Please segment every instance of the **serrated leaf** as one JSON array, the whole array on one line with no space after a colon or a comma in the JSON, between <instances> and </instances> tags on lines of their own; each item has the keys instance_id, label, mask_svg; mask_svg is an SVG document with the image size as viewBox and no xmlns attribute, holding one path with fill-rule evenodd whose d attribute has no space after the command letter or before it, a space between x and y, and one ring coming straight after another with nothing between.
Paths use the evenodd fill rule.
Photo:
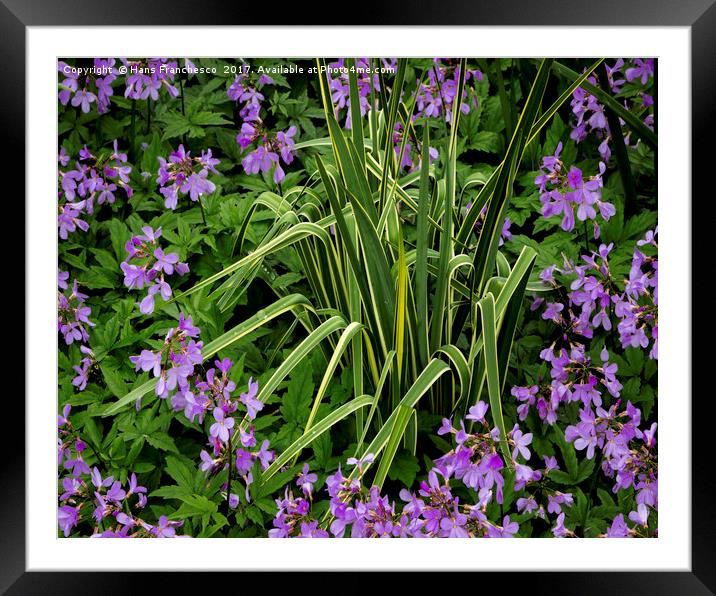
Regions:
<instances>
[{"instance_id":1,"label":"serrated leaf","mask_svg":"<svg viewBox=\"0 0 716 596\"><path fill-rule=\"evenodd\" d=\"M563 431L559 427L555 426L553 428L553 435L556 443L560 449L569 475L571 478L575 478L578 473L578 464L575 450L572 444L566 441Z\"/></svg>"},{"instance_id":2,"label":"serrated leaf","mask_svg":"<svg viewBox=\"0 0 716 596\"><path fill-rule=\"evenodd\" d=\"M314 388L314 384L312 378L312 368L309 362L305 361L303 365L294 369L289 382L287 391L282 400L282 404L280 410L286 422L292 422L298 426L302 425L308 418Z\"/></svg>"},{"instance_id":3,"label":"serrated leaf","mask_svg":"<svg viewBox=\"0 0 716 596\"><path fill-rule=\"evenodd\" d=\"M420 468L417 458L413 455L407 452L403 452L395 456L388 472L388 477L392 480L399 480L405 487L411 487Z\"/></svg>"},{"instance_id":4,"label":"serrated leaf","mask_svg":"<svg viewBox=\"0 0 716 596\"><path fill-rule=\"evenodd\" d=\"M153 491L149 495L149 497L161 497L167 499L180 499L191 494L191 492L187 488L176 485L171 485L167 486L163 486Z\"/></svg>"},{"instance_id":5,"label":"serrated leaf","mask_svg":"<svg viewBox=\"0 0 716 596\"><path fill-rule=\"evenodd\" d=\"M191 128L191 124L185 116L177 112L167 111L159 118L165 125L162 140L166 140L184 136Z\"/></svg>"},{"instance_id":6,"label":"serrated leaf","mask_svg":"<svg viewBox=\"0 0 716 596\"><path fill-rule=\"evenodd\" d=\"M572 485L573 481L572 477L568 474L560 470L551 470L548 476L551 480L559 484L568 485Z\"/></svg>"},{"instance_id":7,"label":"serrated leaf","mask_svg":"<svg viewBox=\"0 0 716 596\"><path fill-rule=\"evenodd\" d=\"M163 451L169 451L178 454L180 454L174 442L173 438L166 433L157 432L150 435L144 435L145 438L150 445Z\"/></svg>"},{"instance_id":8,"label":"serrated leaf","mask_svg":"<svg viewBox=\"0 0 716 596\"><path fill-rule=\"evenodd\" d=\"M324 433L314 440L311 445L318 468L324 469L328 467L331 457L333 444L329 433Z\"/></svg>"},{"instance_id":9,"label":"serrated leaf","mask_svg":"<svg viewBox=\"0 0 716 596\"><path fill-rule=\"evenodd\" d=\"M583 459L579 464L576 476L574 479L574 485L578 484L585 480L591 476L593 472L595 464L595 459Z\"/></svg>"},{"instance_id":10,"label":"serrated leaf","mask_svg":"<svg viewBox=\"0 0 716 596\"><path fill-rule=\"evenodd\" d=\"M225 124L232 124L232 122L224 118L222 114L214 112L203 111L195 114L191 115L189 119L191 123L200 126L214 125L219 126Z\"/></svg>"},{"instance_id":11,"label":"serrated leaf","mask_svg":"<svg viewBox=\"0 0 716 596\"><path fill-rule=\"evenodd\" d=\"M207 498L201 495L192 494L177 497L183 502L179 509L169 517L172 519L184 519L197 516L212 515L217 513L218 508L217 504L211 501Z\"/></svg>"},{"instance_id":12,"label":"serrated leaf","mask_svg":"<svg viewBox=\"0 0 716 596\"><path fill-rule=\"evenodd\" d=\"M103 377L108 388L112 393L116 397L124 395L126 392L126 384L118 371L103 363L100 367Z\"/></svg>"},{"instance_id":13,"label":"serrated leaf","mask_svg":"<svg viewBox=\"0 0 716 596\"><path fill-rule=\"evenodd\" d=\"M474 135L469 147L471 149L488 153L497 153L500 151L502 144L502 135L491 131L481 131Z\"/></svg>"},{"instance_id":14,"label":"serrated leaf","mask_svg":"<svg viewBox=\"0 0 716 596\"><path fill-rule=\"evenodd\" d=\"M179 486L191 489L194 485L195 469L183 458L172 456L167 456L165 470L168 475L172 477Z\"/></svg>"}]
</instances>

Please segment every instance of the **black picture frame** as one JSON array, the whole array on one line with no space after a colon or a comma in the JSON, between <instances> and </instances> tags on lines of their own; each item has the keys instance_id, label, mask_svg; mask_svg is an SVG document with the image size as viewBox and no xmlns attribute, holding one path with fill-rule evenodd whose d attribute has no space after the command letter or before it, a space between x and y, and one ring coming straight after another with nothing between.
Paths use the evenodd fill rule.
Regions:
<instances>
[{"instance_id":1,"label":"black picture frame","mask_svg":"<svg viewBox=\"0 0 716 596\"><path fill-rule=\"evenodd\" d=\"M716 7L713 0L689 0L653 2L646 0L607 0L597 3L584 0L554 0L545 3L526 0L504 0L495 3L442 0L439 7L409 0L387 3L363 0L361 14L349 16L351 24L409 25L552 26L690 26L692 41L692 197L712 197L709 140L714 139L713 95L716 90L716 74L713 64L716 46ZM3 120L4 167L13 171L13 195L23 193L22 177L18 167L25 157L25 35L28 26L177 25L225 25L236 12L235 25L260 25L267 14L264 4L226 3L208 0L198 3L189 0L155 1L123 0L112 5L96 0L0 0L0 92ZM692 518L682 520L692 528L691 572L576 572L511 574L507 585L503 574L489 573L477 580L467 579L477 589L485 589L485 582L501 583L509 592L591 594L710 594L716 592L716 525L713 506L716 484L710 463L712 452L711 392L697 390L711 352L699 350L698 337L709 336L703 321L692 340L692 370L698 374L684 380L684 399L692 385L692 431L690 439L692 452ZM182 574L159 573L137 579L118 573L31 573L25 571L25 436L16 419L3 430L3 463L0 467L0 592L11 594L119 593L142 592L152 583L162 583L163 591L169 592L175 582L187 582ZM331 19L335 25L346 24L335 3L321 7L301 7L298 15L285 11L267 11L274 24L315 25L319 14ZM695 218L692 201L692 230L693 278L709 268L697 266L707 253L709 232L695 227L708 225L709 218ZM356 572L350 581L340 580L343 592L364 591L377 584L375 579ZM295 574L274 574L270 590L295 587ZM714 306L714 299L697 298L692 288L692 311L697 315ZM13 227L26 230L31 221L23 209L13 217ZM19 255L24 253L18 242L12 258L23 277L30 275ZM425 587L423 574L411 574L404 585ZM215 576L216 585L238 590L234 581ZM29 354L25 364L25 375L33 374L34 364ZM376 13L382 15L382 23L365 21ZM26 416L16 404L13 416ZM13 426L20 436L7 437ZM319 592L321 585L308 581ZM245 574L250 583L254 574ZM25 309L25 318L33 315Z\"/></svg>"}]
</instances>

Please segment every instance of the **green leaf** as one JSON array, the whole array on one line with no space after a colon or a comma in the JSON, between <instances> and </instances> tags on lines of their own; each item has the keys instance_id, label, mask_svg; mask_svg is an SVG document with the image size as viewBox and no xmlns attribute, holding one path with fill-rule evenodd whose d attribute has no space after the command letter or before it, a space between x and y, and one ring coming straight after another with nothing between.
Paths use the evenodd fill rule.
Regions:
<instances>
[{"instance_id":1,"label":"green leaf","mask_svg":"<svg viewBox=\"0 0 716 596\"><path fill-rule=\"evenodd\" d=\"M171 436L164 432L155 432L150 435L145 435L145 438L150 445L163 451L169 451L178 454L180 454Z\"/></svg>"},{"instance_id":2,"label":"green leaf","mask_svg":"<svg viewBox=\"0 0 716 596\"><path fill-rule=\"evenodd\" d=\"M427 365L407 391L397 407L386 420L372 441L364 450L361 459L372 453L376 458L386 446L391 438L400 431L401 425L396 423L396 418L400 415L405 416L405 411L413 408L443 374L451 370L445 362L434 358ZM355 469L351 476L355 473Z\"/></svg>"},{"instance_id":3,"label":"green leaf","mask_svg":"<svg viewBox=\"0 0 716 596\"><path fill-rule=\"evenodd\" d=\"M559 447L563 457L568 473L571 478L576 478L578 475L578 464L575 450L572 444L566 441L563 431L557 425L553 426L553 433L554 441Z\"/></svg>"},{"instance_id":4,"label":"green leaf","mask_svg":"<svg viewBox=\"0 0 716 596\"><path fill-rule=\"evenodd\" d=\"M573 485L574 483L572 476L560 470L551 470L548 477L553 481L559 484L568 485Z\"/></svg>"},{"instance_id":5,"label":"green leaf","mask_svg":"<svg viewBox=\"0 0 716 596\"><path fill-rule=\"evenodd\" d=\"M191 489L194 485L195 467L191 465L189 461L183 458L172 456L167 456L165 470L168 475L173 478L178 485L183 488L187 488Z\"/></svg>"},{"instance_id":6,"label":"green leaf","mask_svg":"<svg viewBox=\"0 0 716 596\"><path fill-rule=\"evenodd\" d=\"M114 396L123 396L126 392L126 385L122 377L118 371L110 367L109 365L102 363L100 366L101 371L106 384Z\"/></svg>"},{"instance_id":7,"label":"green leaf","mask_svg":"<svg viewBox=\"0 0 716 596\"><path fill-rule=\"evenodd\" d=\"M613 98L611 94L604 91L585 80L579 85L593 95L595 95L600 102L611 109L623 120L630 126L635 136L638 136L654 149L657 147L657 135L647 127L635 113L625 108L620 102ZM575 72L559 62L554 62L553 69L558 73L572 80L578 79L579 75Z\"/></svg>"},{"instance_id":8,"label":"green leaf","mask_svg":"<svg viewBox=\"0 0 716 596\"><path fill-rule=\"evenodd\" d=\"M167 499L179 499L191 495L191 490L186 487L175 485L169 485L160 487L149 494L149 497L161 497Z\"/></svg>"},{"instance_id":9,"label":"green leaf","mask_svg":"<svg viewBox=\"0 0 716 596\"><path fill-rule=\"evenodd\" d=\"M174 514L170 515L170 519L185 519L199 516L216 514L218 510L218 505L207 498L201 495L192 494L194 495L183 496L177 497L183 502L179 509Z\"/></svg>"},{"instance_id":10,"label":"green leaf","mask_svg":"<svg viewBox=\"0 0 716 596\"><path fill-rule=\"evenodd\" d=\"M221 113L202 111L190 116L190 122L195 125L202 126L207 126L211 125L218 126L225 124L232 124L231 120L227 120Z\"/></svg>"},{"instance_id":11,"label":"green leaf","mask_svg":"<svg viewBox=\"0 0 716 596\"><path fill-rule=\"evenodd\" d=\"M470 149L489 153L498 153L502 146L502 136L498 133L490 131L481 131L474 136L470 145Z\"/></svg>"},{"instance_id":12,"label":"green leaf","mask_svg":"<svg viewBox=\"0 0 716 596\"><path fill-rule=\"evenodd\" d=\"M216 339L206 344L202 350L202 356L205 362L219 351L229 346L233 343L246 336L280 315L295 309L311 309L310 303L303 295L293 294L278 300L271 305L258 311L251 317ZM136 401L154 389L157 383L156 377L139 386L103 411L102 416L109 416L115 413L125 406Z\"/></svg>"},{"instance_id":13,"label":"green leaf","mask_svg":"<svg viewBox=\"0 0 716 596\"><path fill-rule=\"evenodd\" d=\"M313 451L317 466L321 469L325 469L329 466L331 458L333 445L330 435L326 433L324 433L314 440L311 446Z\"/></svg>"},{"instance_id":14,"label":"green leaf","mask_svg":"<svg viewBox=\"0 0 716 596\"><path fill-rule=\"evenodd\" d=\"M164 123L164 132L162 138L164 140L181 137L191 130L191 124L186 117L177 112L166 111L159 119Z\"/></svg>"},{"instance_id":15,"label":"green leaf","mask_svg":"<svg viewBox=\"0 0 716 596\"><path fill-rule=\"evenodd\" d=\"M413 455L406 452L401 452L394 459L391 467L388 473L388 477L392 480L399 480L405 487L411 487L420 468L417 458Z\"/></svg>"},{"instance_id":16,"label":"green leaf","mask_svg":"<svg viewBox=\"0 0 716 596\"><path fill-rule=\"evenodd\" d=\"M304 448L324 432L356 410L370 404L373 399L369 396L362 396L359 398L354 399L338 408L322 419L295 441L280 455L276 459L263 474L261 482L264 483L269 479L282 467L291 460Z\"/></svg>"},{"instance_id":17,"label":"green leaf","mask_svg":"<svg viewBox=\"0 0 716 596\"><path fill-rule=\"evenodd\" d=\"M304 364L295 370L288 385L288 389L286 394L283 398L280 410L286 422L292 422L298 425L302 425L308 418L310 405L312 400L314 385L312 377L313 372L309 361Z\"/></svg>"},{"instance_id":18,"label":"green leaf","mask_svg":"<svg viewBox=\"0 0 716 596\"><path fill-rule=\"evenodd\" d=\"M484 346L483 350L490 405L490 410L495 426L500 430L500 446L506 466L512 461L507 442L507 432L502 411L501 386L501 378L498 363L497 343L495 325L495 306L492 293L488 293L486 297L479 301L482 326L482 332L484 336Z\"/></svg>"},{"instance_id":19,"label":"green leaf","mask_svg":"<svg viewBox=\"0 0 716 596\"><path fill-rule=\"evenodd\" d=\"M595 465L595 459L583 459L579 464L578 468L577 473L573 481L575 485L579 484L591 476L593 472Z\"/></svg>"}]
</instances>

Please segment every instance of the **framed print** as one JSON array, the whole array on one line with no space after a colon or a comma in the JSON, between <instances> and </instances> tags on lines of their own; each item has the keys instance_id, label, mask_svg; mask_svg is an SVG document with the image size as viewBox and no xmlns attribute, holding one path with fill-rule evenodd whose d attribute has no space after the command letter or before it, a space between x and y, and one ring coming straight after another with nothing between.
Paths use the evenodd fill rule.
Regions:
<instances>
[{"instance_id":1,"label":"framed print","mask_svg":"<svg viewBox=\"0 0 716 596\"><path fill-rule=\"evenodd\" d=\"M112 591L105 576L128 571L343 571L482 571L499 584L508 572L528 589L573 592L634 591L712 593L714 544L707 407L693 380L693 363L710 352L692 345L691 312L706 323L708 303L691 299L691 258L710 254L705 244L692 251L692 199L708 172L713 6L683 4L676 19L635 3L617 10L501 5L497 11L448 5L429 25L383 11L384 25L262 25L248 12L235 26L217 22L220 8L159 3L109 16L90 3L63 12L53 5L4 3L6 138L14 159L25 147L26 396L24 418L14 409L6 424L20 435L7 446L2 587L12 593L86 589L88 580Z\"/></svg>"}]
</instances>

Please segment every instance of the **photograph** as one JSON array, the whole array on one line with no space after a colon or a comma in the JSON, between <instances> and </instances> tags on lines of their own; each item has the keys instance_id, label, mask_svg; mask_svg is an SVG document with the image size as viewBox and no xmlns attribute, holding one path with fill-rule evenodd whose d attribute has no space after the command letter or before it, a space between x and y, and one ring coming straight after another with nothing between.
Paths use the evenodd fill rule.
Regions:
<instances>
[{"instance_id":1,"label":"photograph","mask_svg":"<svg viewBox=\"0 0 716 596\"><path fill-rule=\"evenodd\" d=\"M55 86L42 87L57 105L56 238L45 240L56 253L57 381L56 494L56 538L69 538L632 538L659 539L658 242L659 56L515 57L316 56L312 57L57 56ZM688 191L667 200L688 204Z\"/></svg>"}]
</instances>

